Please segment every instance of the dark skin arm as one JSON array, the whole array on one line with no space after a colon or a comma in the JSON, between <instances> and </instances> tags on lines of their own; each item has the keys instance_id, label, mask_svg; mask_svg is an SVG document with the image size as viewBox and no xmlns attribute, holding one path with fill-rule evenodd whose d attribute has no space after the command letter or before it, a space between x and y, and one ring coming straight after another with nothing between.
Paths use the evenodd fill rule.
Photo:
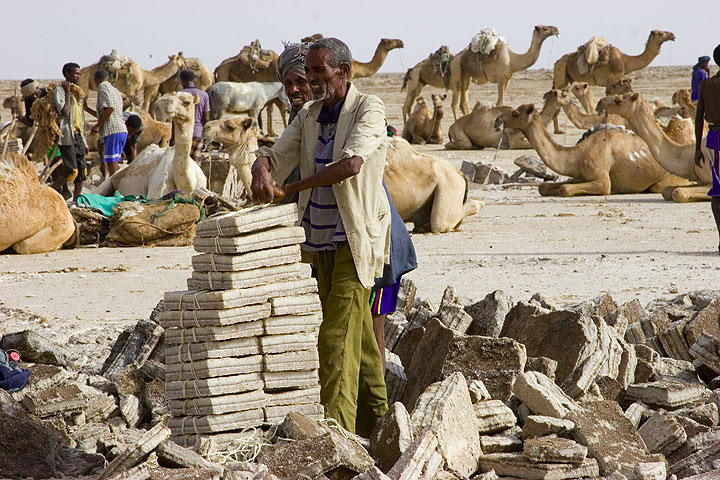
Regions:
<instances>
[{"instance_id":1,"label":"dark skin arm","mask_svg":"<svg viewBox=\"0 0 720 480\"><path fill-rule=\"evenodd\" d=\"M72 105L72 99L70 89L71 81L66 80L61 83L61 85L65 92L65 103L61 110L61 114L65 116L69 116L71 111Z\"/></svg>"},{"instance_id":2,"label":"dark skin arm","mask_svg":"<svg viewBox=\"0 0 720 480\"><path fill-rule=\"evenodd\" d=\"M204 125L209 122L211 118L210 115L210 111L207 111L203 113L202 124Z\"/></svg>"},{"instance_id":3,"label":"dark skin arm","mask_svg":"<svg viewBox=\"0 0 720 480\"><path fill-rule=\"evenodd\" d=\"M89 106L86 100L84 102L84 110L92 115L97 118L97 112L91 108Z\"/></svg>"},{"instance_id":4,"label":"dark skin arm","mask_svg":"<svg viewBox=\"0 0 720 480\"><path fill-rule=\"evenodd\" d=\"M103 111L103 113L102 118L99 119L96 125L92 127L91 132L94 133L98 133L100 129L107 121L114 110L112 107L106 107Z\"/></svg>"},{"instance_id":5,"label":"dark skin arm","mask_svg":"<svg viewBox=\"0 0 720 480\"><path fill-rule=\"evenodd\" d=\"M129 145L129 150L127 153L128 158L129 162L133 161L135 158L137 154L137 143L133 142Z\"/></svg>"},{"instance_id":6,"label":"dark skin arm","mask_svg":"<svg viewBox=\"0 0 720 480\"><path fill-rule=\"evenodd\" d=\"M338 183L359 173L364 160L357 156L349 157L336 162L319 172L299 181L279 187L275 185L270 175L270 161L269 157L261 156L253 163L251 189L254 202L259 204L272 202L277 197L282 197L308 189Z\"/></svg>"},{"instance_id":7,"label":"dark skin arm","mask_svg":"<svg viewBox=\"0 0 720 480\"><path fill-rule=\"evenodd\" d=\"M701 147L702 147L702 140L704 128L705 104L701 88L699 95L695 123L695 138L696 142L695 157L695 163L697 166L701 166L704 160L704 158Z\"/></svg>"}]
</instances>

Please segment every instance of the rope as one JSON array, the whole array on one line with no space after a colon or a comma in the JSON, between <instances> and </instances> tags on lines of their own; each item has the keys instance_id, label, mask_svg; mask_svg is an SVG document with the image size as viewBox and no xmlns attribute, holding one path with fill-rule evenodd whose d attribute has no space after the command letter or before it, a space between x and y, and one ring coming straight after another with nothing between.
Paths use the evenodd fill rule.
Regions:
<instances>
[{"instance_id":1,"label":"rope","mask_svg":"<svg viewBox=\"0 0 720 480\"><path fill-rule=\"evenodd\" d=\"M262 435L258 435L258 429L255 427L247 427L240 431L237 438L232 441L228 446L226 450L221 450L210 453L206 457L209 461L223 465L232 462L254 462L261 451L262 446L267 445L271 445ZM252 435L247 435L250 431Z\"/></svg>"}]
</instances>

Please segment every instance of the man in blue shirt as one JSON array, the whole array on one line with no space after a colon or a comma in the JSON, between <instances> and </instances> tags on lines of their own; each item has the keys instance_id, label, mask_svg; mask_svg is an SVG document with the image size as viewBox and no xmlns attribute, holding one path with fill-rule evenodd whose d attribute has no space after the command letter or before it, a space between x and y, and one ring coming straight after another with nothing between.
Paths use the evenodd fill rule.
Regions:
<instances>
[{"instance_id":1,"label":"man in blue shirt","mask_svg":"<svg viewBox=\"0 0 720 480\"><path fill-rule=\"evenodd\" d=\"M702 56L698 58L698 63L693 66L693 70L691 84L691 99L694 103L698 101L699 91L698 91L700 83L709 76L709 68L710 56Z\"/></svg>"}]
</instances>

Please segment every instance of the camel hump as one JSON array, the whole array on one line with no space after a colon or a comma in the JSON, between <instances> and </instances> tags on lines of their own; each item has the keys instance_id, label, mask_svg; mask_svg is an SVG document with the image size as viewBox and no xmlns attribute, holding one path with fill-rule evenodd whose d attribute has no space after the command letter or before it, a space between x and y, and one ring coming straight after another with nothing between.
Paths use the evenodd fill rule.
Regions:
<instances>
[{"instance_id":1,"label":"camel hump","mask_svg":"<svg viewBox=\"0 0 720 480\"><path fill-rule=\"evenodd\" d=\"M498 45L506 43L505 39L501 36L492 28L485 28L471 39L470 46L470 50L474 53L489 57L494 54Z\"/></svg>"},{"instance_id":2,"label":"camel hump","mask_svg":"<svg viewBox=\"0 0 720 480\"><path fill-rule=\"evenodd\" d=\"M586 73L591 67L607 64L609 60L609 51L607 48L610 44L604 37L594 36L587 42L578 48L578 68L581 73Z\"/></svg>"}]
</instances>

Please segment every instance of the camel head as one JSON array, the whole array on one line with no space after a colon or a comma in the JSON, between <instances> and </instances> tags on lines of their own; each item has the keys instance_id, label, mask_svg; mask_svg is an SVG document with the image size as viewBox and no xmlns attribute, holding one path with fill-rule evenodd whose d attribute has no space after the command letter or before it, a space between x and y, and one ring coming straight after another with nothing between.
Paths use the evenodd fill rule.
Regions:
<instances>
[{"instance_id":1,"label":"camel head","mask_svg":"<svg viewBox=\"0 0 720 480\"><path fill-rule=\"evenodd\" d=\"M639 92L630 92L625 94L604 97L597 103L596 111L601 114L605 112L619 115L627 119L634 117L636 111L644 105L649 107Z\"/></svg>"},{"instance_id":2,"label":"camel head","mask_svg":"<svg viewBox=\"0 0 720 480\"><path fill-rule=\"evenodd\" d=\"M442 110L444 101L447 97L447 94L432 94L431 96L433 104L434 109L437 110Z\"/></svg>"},{"instance_id":3,"label":"camel head","mask_svg":"<svg viewBox=\"0 0 720 480\"><path fill-rule=\"evenodd\" d=\"M562 89L552 89L544 94L543 99L546 103L551 102L555 102L560 105L566 105L571 103L571 99L568 92Z\"/></svg>"},{"instance_id":4,"label":"camel head","mask_svg":"<svg viewBox=\"0 0 720 480\"><path fill-rule=\"evenodd\" d=\"M312 43L322 38L323 38L323 34L317 33L315 33L315 34L304 37L301 40L302 43Z\"/></svg>"},{"instance_id":5,"label":"camel head","mask_svg":"<svg viewBox=\"0 0 720 480\"><path fill-rule=\"evenodd\" d=\"M672 99L673 104L683 105L692 104L691 95L691 89L684 88L678 90L673 94Z\"/></svg>"},{"instance_id":6,"label":"camel head","mask_svg":"<svg viewBox=\"0 0 720 480\"><path fill-rule=\"evenodd\" d=\"M671 41L675 41L675 36L672 32L666 31L656 30L652 30L650 34L648 39L648 43L652 42L658 45L662 45L664 42Z\"/></svg>"},{"instance_id":7,"label":"camel head","mask_svg":"<svg viewBox=\"0 0 720 480\"><path fill-rule=\"evenodd\" d=\"M399 39L395 39L381 38L380 44L385 51L390 51L397 48L404 48L404 42Z\"/></svg>"},{"instance_id":8,"label":"camel head","mask_svg":"<svg viewBox=\"0 0 720 480\"><path fill-rule=\"evenodd\" d=\"M173 63L179 69L184 68L186 63L182 51L181 51L176 55L170 55L168 56L169 62Z\"/></svg>"},{"instance_id":9,"label":"camel head","mask_svg":"<svg viewBox=\"0 0 720 480\"><path fill-rule=\"evenodd\" d=\"M195 106L199 101L199 97L185 92L176 92L174 93L164 94L156 103L154 108L155 118L159 121L172 121L176 123L182 123L194 120L195 110Z\"/></svg>"},{"instance_id":10,"label":"camel head","mask_svg":"<svg viewBox=\"0 0 720 480\"><path fill-rule=\"evenodd\" d=\"M573 82L570 86L569 91L579 100L583 99L588 97L590 89L588 82Z\"/></svg>"},{"instance_id":11,"label":"camel head","mask_svg":"<svg viewBox=\"0 0 720 480\"><path fill-rule=\"evenodd\" d=\"M20 115L20 106L21 100L19 96L15 95L5 98L3 101L3 107L9 109L13 115Z\"/></svg>"},{"instance_id":12,"label":"camel head","mask_svg":"<svg viewBox=\"0 0 720 480\"><path fill-rule=\"evenodd\" d=\"M539 115L533 104L525 104L520 106L516 109L510 112L503 113L496 118L494 126L496 131L500 131L502 129L514 128L522 130L526 129L528 127L533 116Z\"/></svg>"},{"instance_id":13,"label":"camel head","mask_svg":"<svg viewBox=\"0 0 720 480\"><path fill-rule=\"evenodd\" d=\"M545 39L551 36L559 36L559 31L557 27L553 26L542 25L538 25L534 27L534 35L538 35L540 38Z\"/></svg>"},{"instance_id":14,"label":"camel head","mask_svg":"<svg viewBox=\"0 0 720 480\"><path fill-rule=\"evenodd\" d=\"M218 120L213 120L206 123L203 128L202 139L206 145L210 145L214 142L218 143L224 148L231 148L238 145L246 143L249 137L255 137L256 133L253 127L254 122L252 118L241 116L237 116Z\"/></svg>"},{"instance_id":15,"label":"camel head","mask_svg":"<svg viewBox=\"0 0 720 480\"><path fill-rule=\"evenodd\" d=\"M427 105L427 101L422 96L418 96L418 97L416 100L416 108L422 108L426 106Z\"/></svg>"},{"instance_id":16,"label":"camel head","mask_svg":"<svg viewBox=\"0 0 720 480\"><path fill-rule=\"evenodd\" d=\"M632 92L632 78L624 78L612 84L606 88L605 92L606 96L613 95L619 95L625 93Z\"/></svg>"}]
</instances>

